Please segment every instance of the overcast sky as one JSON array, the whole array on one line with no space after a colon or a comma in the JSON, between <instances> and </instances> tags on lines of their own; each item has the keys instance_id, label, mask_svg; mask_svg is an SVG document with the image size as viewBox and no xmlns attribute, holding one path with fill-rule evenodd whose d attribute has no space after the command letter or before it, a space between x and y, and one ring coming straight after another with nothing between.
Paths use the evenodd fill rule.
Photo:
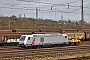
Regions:
<instances>
[{"instance_id":1,"label":"overcast sky","mask_svg":"<svg viewBox=\"0 0 90 60\"><path fill-rule=\"evenodd\" d=\"M64 20L69 20L67 19L74 20L81 20L81 6L80 8L81 4L81 1L83 0L0 0L0 15L6 16L10 16L15 15L18 17L20 13L23 18L25 13L25 17L29 17L36 18L36 6L38 9L38 18L48 19L59 20L63 19ZM84 20L88 22L90 22L89 18L90 20L90 12L89 14L90 10L90 6L89 8L90 4L90 0L84 0ZM69 9L68 6L68 2L69 4ZM52 6L52 11L51 9Z\"/></svg>"}]
</instances>

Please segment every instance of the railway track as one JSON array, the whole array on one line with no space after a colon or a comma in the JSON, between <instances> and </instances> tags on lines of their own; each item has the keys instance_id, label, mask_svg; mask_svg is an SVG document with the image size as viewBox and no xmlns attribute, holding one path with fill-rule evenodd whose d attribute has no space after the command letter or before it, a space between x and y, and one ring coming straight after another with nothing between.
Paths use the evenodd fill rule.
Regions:
<instances>
[{"instance_id":1,"label":"railway track","mask_svg":"<svg viewBox=\"0 0 90 60\"><path fill-rule=\"evenodd\" d=\"M87 54L90 53L90 46L78 46L80 47L77 46L75 47L59 47L44 49L46 48L36 49L31 49L23 50L19 50L15 51L17 50L13 51L6 52L2 51L4 52L0 52L0 59L5 60L18 59L40 59L47 58L51 58L54 57L52 58L58 57L59 59L59 56L62 60L64 58L62 57L71 56L76 56L77 54L77 57L81 55L84 56L85 54L89 55Z\"/></svg>"},{"instance_id":2,"label":"railway track","mask_svg":"<svg viewBox=\"0 0 90 60\"><path fill-rule=\"evenodd\" d=\"M48 60L52 60L54 58L58 59L56 60L60 59L64 59L67 58L65 59L72 58L84 57L87 56L85 57L90 56L90 46L89 42L88 45L86 41L84 46L82 43L80 46L74 46L60 47L46 48L32 49L21 49L17 47L13 46L6 46L0 47L0 60L45 60L43 59Z\"/></svg>"},{"instance_id":3,"label":"railway track","mask_svg":"<svg viewBox=\"0 0 90 60\"><path fill-rule=\"evenodd\" d=\"M88 57L81 57L75 58L65 59L68 60L90 60L90 56L86 56Z\"/></svg>"}]
</instances>

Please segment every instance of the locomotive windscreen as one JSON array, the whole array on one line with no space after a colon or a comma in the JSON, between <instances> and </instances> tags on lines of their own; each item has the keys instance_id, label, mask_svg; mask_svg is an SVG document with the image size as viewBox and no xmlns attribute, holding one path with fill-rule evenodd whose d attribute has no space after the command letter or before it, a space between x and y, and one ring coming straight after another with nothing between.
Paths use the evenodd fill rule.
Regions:
<instances>
[{"instance_id":1,"label":"locomotive windscreen","mask_svg":"<svg viewBox=\"0 0 90 60\"><path fill-rule=\"evenodd\" d=\"M20 42L21 41L25 40L26 36L21 36L20 38Z\"/></svg>"}]
</instances>

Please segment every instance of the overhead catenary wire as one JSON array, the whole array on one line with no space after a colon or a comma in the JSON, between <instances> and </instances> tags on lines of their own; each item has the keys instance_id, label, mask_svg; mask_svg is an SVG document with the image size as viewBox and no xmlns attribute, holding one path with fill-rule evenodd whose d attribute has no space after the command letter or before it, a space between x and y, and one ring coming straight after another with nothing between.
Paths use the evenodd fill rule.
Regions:
<instances>
[{"instance_id":1,"label":"overhead catenary wire","mask_svg":"<svg viewBox=\"0 0 90 60\"><path fill-rule=\"evenodd\" d=\"M23 7L23 8L10 8L10 7L0 7L0 8L10 8L10 9L23 9L23 10L31 10L31 9L24 9L24 8L33 8L33 7ZM60 4L60 5L66 6L66 5ZM14 6L15 4L10 6ZM75 6L71 6L71 7L75 7ZM21 5L21 4L18 4L18 5ZM79 6L76 6L76 7L79 7ZM24 2L25 0L23 0ZM5 2L4 4L6 4ZM32 9L33 11L34 9ZM49 4L49 3L48 3ZM10 5L10 4L9 5Z\"/></svg>"},{"instance_id":2,"label":"overhead catenary wire","mask_svg":"<svg viewBox=\"0 0 90 60\"><path fill-rule=\"evenodd\" d=\"M69 2L71 5L71 3L75 3L80 1L82 0L76 0L78 1ZM69 3L64 3L67 4Z\"/></svg>"},{"instance_id":3,"label":"overhead catenary wire","mask_svg":"<svg viewBox=\"0 0 90 60\"><path fill-rule=\"evenodd\" d=\"M66 4L57 4L49 3L39 2L41 1L38 2L32 1L20 0L19 1L31 2L36 3L37 3L50 4L52 4L54 6L68 6L66 2ZM0 3L0 4L4 4L12 6L23 7L25 6L19 6L22 5L31 5L29 4L9 4L1 2ZM68 5L71 7L82 7L80 6ZM80 1L80 0L72 2L71 2L68 4L73 3ZM86 8L90 8L90 7L83 7ZM29 8L28 6L27 8ZM17 0L17 1L18 1L19 0ZM43 4L43 6L44 6L44 5ZM31 8L31 7L30 6L30 8ZM32 6L32 8L33 8L33 7Z\"/></svg>"},{"instance_id":4,"label":"overhead catenary wire","mask_svg":"<svg viewBox=\"0 0 90 60\"><path fill-rule=\"evenodd\" d=\"M67 3L63 4L59 4L49 3L37 1L32 0L34 1L30 1L26 0L27 1L24 0L23 1L27 2L40 3L41 3L39 7L38 5L38 8L44 8L44 9L37 10L40 12L46 12L46 13L51 10L46 10L46 8L50 6L54 6L54 9L56 7L58 8L56 9L60 9L55 12L68 13L70 13L75 14L73 13L78 14L80 12L77 12L80 10L81 7L82 6L74 5L70 5L76 3L82 0L71 1L73 2L68 2L70 7L71 8L68 8L72 10L66 11L68 10L65 11L57 7L62 6L63 7L65 8L69 5ZM19 9L24 10L36 10L37 5L36 7L34 6L35 7L29 6L31 4L21 4L23 3L17 4L10 4L2 2L0 2L0 4L5 5L3 4L9 5L7 7L3 6L5 7L1 6L0 9L4 9L5 8L19 10ZM84 7L82 8L90 9L90 7ZM72 7L75 8L77 9L73 10ZM84 13L86 15L90 15L85 13ZM76 8L80 8L79 9L78 11L78 9ZM51 11L54 12L56 11ZM75 13L76 11L77 13ZM26 8L26 6L27 6L27 7ZM41 6L42 6L43 7L41 7ZM64 6L65 6L66 7L64 7Z\"/></svg>"}]
</instances>

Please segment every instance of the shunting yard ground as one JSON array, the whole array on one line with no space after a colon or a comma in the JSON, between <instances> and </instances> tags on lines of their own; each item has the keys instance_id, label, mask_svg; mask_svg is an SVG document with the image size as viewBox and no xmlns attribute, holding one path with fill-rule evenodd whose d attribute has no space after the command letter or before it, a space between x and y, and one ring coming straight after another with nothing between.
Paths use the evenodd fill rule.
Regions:
<instances>
[{"instance_id":1,"label":"shunting yard ground","mask_svg":"<svg viewBox=\"0 0 90 60\"><path fill-rule=\"evenodd\" d=\"M1 46L0 49L0 60L66 60L64 59L69 60L73 60L71 59L76 60L74 59L79 60L77 59L81 60L79 59L83 60L82 59L86 60L90 60L90 41L85 41L81 43L80 46L69 46L59 47L45 48L31 49L22 49L16 46Z\"/></svg>"}]
</instances>

